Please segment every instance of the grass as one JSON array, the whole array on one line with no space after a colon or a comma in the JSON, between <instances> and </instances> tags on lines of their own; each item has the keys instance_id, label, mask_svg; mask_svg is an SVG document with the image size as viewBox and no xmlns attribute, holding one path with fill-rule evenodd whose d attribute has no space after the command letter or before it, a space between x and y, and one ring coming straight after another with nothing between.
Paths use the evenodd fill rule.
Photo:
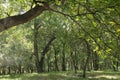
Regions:
<instances>
[{"instance_id":1,"label":"grass","mask_svg":"<svg viewBox=\"0 0 120 80\"><path fill-rule=\"evenodd\" d=\"M79 77L81 73L82 72L78 72L78 74L72 73L74 72L67 71L65 72L57 72L43 73L37 74L39 73L30 73L20 74L22 75L18 74L6 75L0 75L0 80L120 80L120 75L119 77L120 73L120 72L109 72L105 71L107 72L101 71L93 72L95 71L89 72L87 74L87 78L83 79L85 78Z\"/></svg>"}]
</instances>

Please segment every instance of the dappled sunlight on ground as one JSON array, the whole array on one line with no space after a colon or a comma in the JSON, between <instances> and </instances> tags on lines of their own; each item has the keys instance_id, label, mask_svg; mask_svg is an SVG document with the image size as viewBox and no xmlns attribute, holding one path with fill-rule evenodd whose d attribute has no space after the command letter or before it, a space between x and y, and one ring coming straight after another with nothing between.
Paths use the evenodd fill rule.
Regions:
<instances>
[{"instance_id":1,"label":"dappled sunlight on ground","mask_svg":"<svg viewBox=\"0 0 120 80\"><path fill-rule=\"evenodd\" d=\"M120 80L120 76L118 75L99 75L95 76L91 77L93 76L89 77L87 77L91 79L92 78L96 78L97 79L101 78L112 79L119 79Z\"/></svg>"},{"instance_id":2,"label":"dappled sunlight on ground","mask_svg":"<svg viewBox=\"0 0 120 80\"><path fill-rule=\"evenodd\" d=\"M108 72L104 71L106 72L102 71L97 71L87 72L86 76L88 77L86 78L82 78L82 72L75 73L73 72L69 72L65 71L67 72L54 72L46 73L48 72L44 73L39 73L41 74L36 73L32 73L18 74L4 75L0 75L0 80L120 80L120 75L119 77L120 73L120 72Z\"/></svg>"}]
</instances>

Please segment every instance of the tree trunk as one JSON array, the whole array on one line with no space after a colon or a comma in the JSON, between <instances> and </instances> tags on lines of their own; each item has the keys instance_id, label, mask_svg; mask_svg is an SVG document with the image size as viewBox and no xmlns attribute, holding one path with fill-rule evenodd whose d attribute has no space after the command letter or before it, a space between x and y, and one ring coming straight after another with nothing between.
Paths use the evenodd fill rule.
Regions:
<instances>
[{"instance_id":1,"label":"tree trunk","mask_svg":"<svg viewBox=\"0 0 120 80\"><path fill-rule=\"evenodd\" d=\"M50 55L47 55L47 67L48 65L47 69L49 73L50 70Z\"/></svg>"},{"instance_id":2,"label":"tree trunk","mask_svg":"<svg viewBox=\"0 0 120 80\"><path fill-rule=\"evenodd\" d=\"M54 52L55 50L54 55L55 61L54 59L55 69L57 71L59 71L58 65L58 61L57 56L58 51L54 48Z\"/></svg>"},{"instance_id":3,"label":"tree trunk","mask_svg":"<svg viewBox=\"0 0 120 80\"><path fill-rule=\"evenodd\" d=\"M95 52L93 52L93 66L94 70L98 70L99 68L99 57L97 53Z\"/></svg>"},{"instance_id":4,"label":"tree trunk","mask_svg":"<svg viewBox=\"0 0 120 80\"><path fill-rule=\"evenodd\" d=\"M22 70L21 65L20 63L18 68L19 72L18 70L19 74L22 74Z\"/></svg>"},{"instance_id":5,"label":"tree trunk","mask_svg":"<svg viewBox=\"0 0 120 80\"><path fill-rule=\"evenodd\" d=\"M62 56L62 71L66 71L66 67L65 56L65 43L63 43L63 47Z\"/></svg>"},{"instance_id":6,"label":"tree trunk","mask_svg":"<svg viewBox=\"0 0 120 80\"><path fill-rule=\"evenodd\" d=\"M11 69L9 65L8 68L8 74L11 74Z\"/></svg>"},{"instance_id":7,"label":"tree trunk","mask_svg":"<svg viewBox=\"0 0 120 80\"><path fill-rule=\"evenodd\" d=\"M5 75L6 73L5 67L3 65L2 70L2 75Z\"/></svg>"},{"instance_id":8,"label":"tree trunk","mask_svg":"<svg viewBox=\"0 0 120 80\"><path fill-rule=\"evenodd\" d=\"M43 72L43 66L46 53L50 50L50 46L52 43L56 38L57 37L53 36L52 37L45 47L42 53L41 54L41 58L39 64L40 68L40 72Z\"/></svg>"},{"instance_id":9,"label":"tree trunk","mask_svg":"<svg viewBox=\"0 0 120 80\"><path fill-rule=\"evenodd\" d=\"M38 19L35 19L34 24L34 50L35 60L37 71L38 73L43 72L43 67L45 55L49 50L50 46L55 39L55 36L52 36L52 37L45 47L42 53L41 54L41 58L39 61L38 48L38 44L37 46L38 42L38 39L37 41L38 35L38 30L40 27L39 22L38 24Z\"/></svg>"},{"instance_id":10,"label":"tree trunk","mask_svg":"<svg viewBox=\"0 0 120 80\"><path fill-rule=\"evenodd\" d=\"M78 67L77 64L77 57L76 50L75 52L71 52L71 58L74 68L76 74L77 72Z\"/></svg>"},{"instance_id":11,"label":"tree trunk","mask_svg":"<svg viewBox=\"0 0 120 80\"><path fill-rule=\"evenodd\" d=\"M37 19L35 19L34 22L34 51L35 59L36 69L37 67L37 72L40 73L41 72L39 60L38 49L38 39L37 41L38 37L38 30L40 26L39 25L37 21Z\"/></svg>"},{"instance_id":12,"label":"tree trunk","mask_svg":"<svg viewBox=\"0 0 120 80\"><path fill-rule=\"evenodd\" d=\"M76 74L77 72L78 67L77 60L77 54L75 49L75 53L74 62L74 68Z\"/></svg>"},{"instance_id":13,"label":"tree trunk","mask_svg":"<svg viewBox=\"0 0 120 80\"><path fill-rule=\"evenodd\" d=\"M114 71L118 71L119 63L118 61L113 61L113 69Z\"/></svg>"},{"instance_id":14,"label":"tree trunk","mask_svg":"<svg viewBox=\"0 0 120 80\"><path fill-rule=\"evenodd\" d=\"M87 77L86 76L86 69L89 62L89 59L91 54L90 50L90 46L88 42L85 40L87 51L87 57L84 65L83 72L83 78Z\"/></svg>"}]
</instances>

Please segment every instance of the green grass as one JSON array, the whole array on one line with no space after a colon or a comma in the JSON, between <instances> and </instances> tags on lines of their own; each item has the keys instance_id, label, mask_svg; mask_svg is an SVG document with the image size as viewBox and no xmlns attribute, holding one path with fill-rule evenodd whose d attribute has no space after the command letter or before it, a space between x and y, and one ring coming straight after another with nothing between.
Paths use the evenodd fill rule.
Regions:
<instances>
[{"instance_id":1,"label":"green grass","mask_svg":"<svg viewBox=\"0 0 120 80\"><path fill-rule=\"evenodd\" d=\"M93 72L88 72L87 74L87 78L84 79L84 78L78 76L81 75L81 72L79 72L76 74L73 72L68 72L70 71L66 72L68 71L64 72L57 72L43 73L37 74L39 73L30 73L20 74L22 75L18 74L6 75L0 75L0 80L120 80L120 75L119 77L120 73L120 72L106 72L108 71L104 72L100 71L95 72L91 71Z\"/></svg>"}]
</instances>

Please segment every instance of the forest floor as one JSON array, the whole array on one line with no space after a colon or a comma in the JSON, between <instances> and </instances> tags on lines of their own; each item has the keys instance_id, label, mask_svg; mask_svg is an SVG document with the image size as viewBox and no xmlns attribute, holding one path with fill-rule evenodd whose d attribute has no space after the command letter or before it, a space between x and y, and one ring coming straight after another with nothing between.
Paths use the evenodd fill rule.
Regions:
<instances>
[{"instance_id":1,"label":"forest floor","mask_svg":"<svg viewBox=\"0 0 120 80\"><path fill-rule=\"evenodd\" d=\"M80 77L82 73L80 72L79 71L76 75L74 72L67 71L65 72L55 72L43 73L37 74L39 73L30 73L20 74L22 75L18 74L6 75L0 75L0 80L120 80L120 72L114 72L102 71L98 71L94 72L96 71L88 72L87 73L87 78L84 78Z\"/></svg>"}]
</instances>

